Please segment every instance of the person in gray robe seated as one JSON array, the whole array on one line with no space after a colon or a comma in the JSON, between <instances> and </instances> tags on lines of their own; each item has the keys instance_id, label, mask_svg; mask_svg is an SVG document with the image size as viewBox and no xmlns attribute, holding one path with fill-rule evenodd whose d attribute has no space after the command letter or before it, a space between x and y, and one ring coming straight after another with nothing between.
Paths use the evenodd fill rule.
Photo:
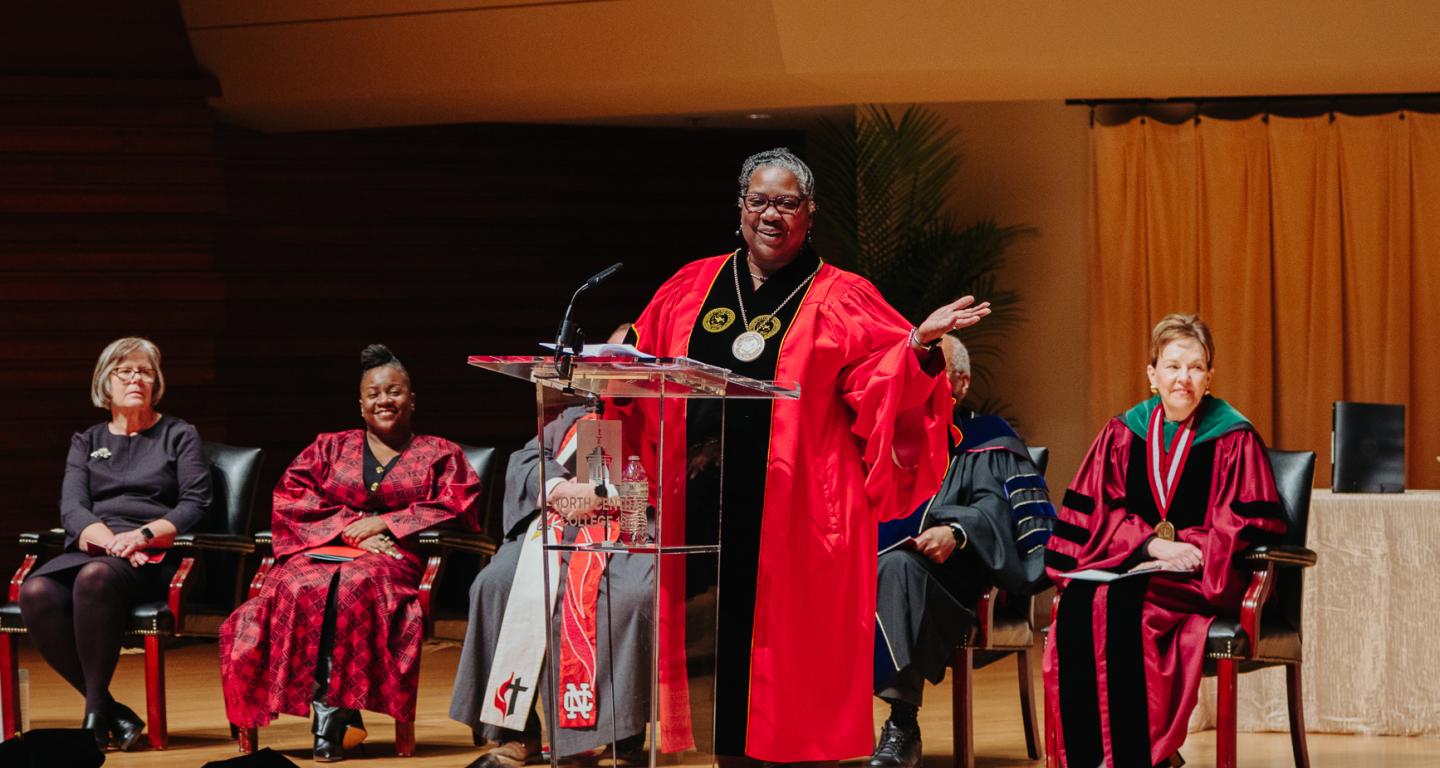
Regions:
<instances>
[{"instance_id":1,"label":"person in gray robe seated","mask_svg":"<svg viewBox=\"0 0 1440 768\"><path fill-rule=\"evenodd\" d=\"M541 555L523 558L526 540L539 537L538 524L560 525L555 513L540 517L540 466L544 461L549 510L565 517L563 534L567 542L584 533L583 521L601 505L594 485L575 482L576 426L582 419L598 417L591 406L570 407L545 427L543 452L538 437L511 456L506 472L503 505L503 543L471 586L468 630L457 671L450 711L451 718L472 727L476 744L495 743L495 747L471 763L471 768L513 768L539 756L541 730L534 704L537 689L546 705L553 689L547 664L541 662L545 644ZM557 708L563 726L548 729L548 740L564 756L586 753L617 741L622 759L642 749L649 712L649 665L655 589L652 556L610 553L592 599L595 628L593 688L582 684L578 690L567 683L566 660L561 656L562 700ZM566 585L573 570L565 558L559 564L554 614L558 621L572 592ZM589 724L572 728L563 724L571 714L589 714ZM628 662L612 669L611 658ZM534 610L519 610L518 600Z\"/></svg>"},{"instance_id":2,"label":"person in gray robe seated","mask_svg":"<svg viewBox=\"0 0 1440 768\"><path fill-rule=\"evenodd\" d=\"M1033 464L1023 442L1002 417L978 415L960 405L971 386L969 354L956 337L947 335L943 341L947 372L957 404L956 422L963 434L962 443L951 448L952 459L938 494L909 517L881 524L878 575L875 694L892 707L868 766L875 768L914 768L921 759L921 738L917 718L926 679L939 684L957 643L969 633L975 621L973 610L980 596L993 585L1016 595L1032 595L1047 586L1043 558L1055 515L1044 480Z\"/></svg>"}]
</instances>

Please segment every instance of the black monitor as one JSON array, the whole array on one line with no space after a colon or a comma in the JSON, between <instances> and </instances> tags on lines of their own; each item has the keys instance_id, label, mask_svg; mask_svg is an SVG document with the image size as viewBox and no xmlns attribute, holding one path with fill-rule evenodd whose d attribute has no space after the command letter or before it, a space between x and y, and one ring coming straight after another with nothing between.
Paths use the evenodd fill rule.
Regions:
<instances>
[{"instance_id":1,"label":"black monitor","mask_svg":"<svg viewBox=\"0 0 1440 768\"><path fill-rule=\"evenodd\" d=\"M1404 491L1405 471L1405 407L1401 404L1381 404L1337 401L1332 407L1332 491L1336 493L1364 492L1369 493L1399 493Z\"/></svg>"}]
</instances>

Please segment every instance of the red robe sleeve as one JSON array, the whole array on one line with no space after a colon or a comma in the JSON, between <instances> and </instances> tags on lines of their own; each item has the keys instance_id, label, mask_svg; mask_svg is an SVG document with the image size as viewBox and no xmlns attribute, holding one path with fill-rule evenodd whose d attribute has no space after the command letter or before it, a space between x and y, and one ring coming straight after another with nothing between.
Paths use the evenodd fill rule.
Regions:
<instances>
[{"instance_id":1,"label":"red robe sleeve","mask_svg":"<svg viewBox=\"0 0 1440 768\"><path fill-rule=\"evenodd\" d=\"M273 550L279 558L311 548L325 545L337 538L344 527L356 518L355 509L338 502L322 491L335 464L337 450L340 444L339 435L325 434L320 436L291 463L274 490L272 498Z\"/></svg>"},{"instance_id":2,"label":"red robe sleeve","mask_svg":"<svg viewBox=\"0 0 1440 768\"><path fill-rule=\"evenodd\" d=\"M1248 573L1237 566L1244 550L1261 544L1278 543L1287 526L1266 451L1258 435L1252 429L1240 429L1217 438L1211 501L1204 525L1184 529L1178 532L1179 539L1199 547L1202 553L1201 591L1211 604L1234 607L1241 603L1248 581Z\"/></svg>"},{"instance_id":3,"label":"red robe sleeve","mask_svg":"<svg viewBox=\"0 0 1440 768\"><path fill-rule=\"evenodd\" d=\"M703 302L704 294L695 295L697 278L707 267L713 269L716 258L723 260L726 256L695 261L685 265L658 288L654 296L631 327L631 333L627 335L627 341L643 352L662 357L682 356L684 349L684 344L671 344L672 339L688 339L688 325L684 334L674 334L674 316L679 299L688 297L694 302Z\"/></svg>"},{"instance_id":4,"label":"red robe sleeve","mask_svg":"<svg viewBox=\"0 0 1440 768\"><path fill-rule=\"evenodd\" d=\"M476 503L480 495L480 480L458 446L448 441L437 441L438 445L430 459L433 481L430 493L423 499L403 508L384 513L380 516L396 539L402 539L429 528L453 521L466 530L478 530Z\"/></svg>"},{"instance_id":5,"label":"red robe sleeve","mask_svg":"<svg viewBox=\"0 0 1440 768\"><path fill-rule=\"evenodd\" d=\"M1047 575L1054 581L1063 573L1080 569L1112 569L1122 564L1153 534L1153 527L1125 508L1126 479L1131 441L1135 435L1118 419L1112 419L1096 438L1064 495L1053 534L1047 543L1046 562Z\"/></svg>"},{"instance_id":6,"label":"red robe sleeve","mask_svg":"<svg viewBox=\"0 0 1440 768\"><path fill-rule=\"evenodd\" d=\"M887 303L869 281L859 280L838 296L823 315L827 323L816 345L831 342L847 347L847 363L841 371L840 394L855 415L850 430L863 443L866 494L880 521L906 516L938 490L948 462L948 441L953 400L943 369L943 359L937 350L927 354L924 364L909 344L910 323Z\"/></svg>"}]
</instances>

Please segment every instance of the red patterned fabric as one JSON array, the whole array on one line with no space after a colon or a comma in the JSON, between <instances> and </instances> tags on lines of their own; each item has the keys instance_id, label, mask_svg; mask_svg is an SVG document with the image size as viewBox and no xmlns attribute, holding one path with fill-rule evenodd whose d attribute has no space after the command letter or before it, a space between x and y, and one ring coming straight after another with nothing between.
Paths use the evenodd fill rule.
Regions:
<instances>
[{"instance_id":1,"label":"red patterned fabric","mask_svg":"<svg viewBox=\"0 0 1440 768\"><path fill-rule=\"evenodd\" d=\"M363 483L363 430L320 435L289 467L273 494L273 547L280 564L270 572L259 595L240 606L221 627L220 650L223 688L229 721L241 727L263 726L280 713L306 716L309 711L324 610L332 577L339 568L335 636L328 704L380 712L402 721L414 721L423 623L416 591L423 568L412 535L446 521L474 531L480 481L456 444L437 437L417 435L372 495ZM336 541L343 528L365 514L380 514L405 556L402 560L372 553L343 564L316 562L295 553Z\"/></svg>"},{"instance_id":2,"label":"red patterned fabric","mask_svg":"<svg viewBox=\"0 0 1440 768\"><path fill-rule=\"evenodd\" d=\"M597 638L597 612L600 580L607 563L607 555L602 552L574 552L570 554L562 604L562 630L560 662L560 689L563 700L559 713L561 728L594 728L599 714L594 704L598 699L596 672ZM582 526L577 533L576 543L583 545L602 541L615 542L618 538L619 526L613 522Z\"/></svg>"}]
</instances>

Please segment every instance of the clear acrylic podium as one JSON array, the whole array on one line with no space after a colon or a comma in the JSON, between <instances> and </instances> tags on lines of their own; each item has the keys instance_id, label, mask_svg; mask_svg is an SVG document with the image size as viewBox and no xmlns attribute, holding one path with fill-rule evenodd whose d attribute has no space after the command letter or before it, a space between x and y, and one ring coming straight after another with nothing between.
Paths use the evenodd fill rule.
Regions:
<instances>
[{"instance_id":1,"label":"clear acrylic podium","mask_svg":"<svg viewBox=\"0 0 1440 768\"><path fill-rule=\"evenodd\" d=\"M597 515L582 529L542 512L540 577L553 607L546 609L539 594L531 602L544 616L547 638L540 684L548 694L535 697L552 767L570 761L569 746L601 739L610 746L607 759L635 757L634 744L616 744L640 728L648 764L713 765L715 642L719 613L721 488L725 402L730 399L794 399L800 395L796 384L755 380L685 358L573 357L565 378L551 356L470 356L468 364L534 384L541 457L539 487L542 511L552 508L545 492L558 464L577 480L604 486L614 495L626 458L638 455L649 480L648 531L621 537L618 513ZM574 684L574 674L559 675L562 642L585 636L572 619L567 639L561 610L572 575L571 562L593 563L603 557L605 565L598 590L606 598L594 610L594 687ZM558 430L552 429L547 447L546 425L575 418L577 405L593 414L588 429L571 428L580 447L566 456L550 456ZM592 704L599 714L596 724L570 729L555 726L578 714L589 715ZM687 436L687 409L704 427ZM569 650L568 669L590 669ZM634 510L636 484L627 498Z\"/></svg>"}]
</instances>

